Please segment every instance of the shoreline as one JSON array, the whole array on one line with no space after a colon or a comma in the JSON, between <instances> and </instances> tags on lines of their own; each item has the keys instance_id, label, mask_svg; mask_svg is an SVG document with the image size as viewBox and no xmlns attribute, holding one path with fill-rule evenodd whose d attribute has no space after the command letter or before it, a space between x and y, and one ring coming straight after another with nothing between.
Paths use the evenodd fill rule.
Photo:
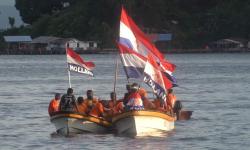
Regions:
<instances>
[{"instance_id":1,"label":"shoreline","mask_svg":"<svg viewBox=\"0 0 250 150\"><path fill-rule=\"evenodd\" d=\"M199 54L204 53L249 53L250 51L250 49L172 49L170 50L162 50L161 52L164 54L176 54L201 53ZM9 53L8 54L6 49L5 51L0 51L0 55L65 55L65 52L60 52L56 51L52 52L50 51L39 51L41 52L35 51L16 51L18 50L9 51ZM75 51L79 54L114 54L119 52L119 50L117 49L96 49L98 50L93 50Z\"/></svg>"}]
</instances>

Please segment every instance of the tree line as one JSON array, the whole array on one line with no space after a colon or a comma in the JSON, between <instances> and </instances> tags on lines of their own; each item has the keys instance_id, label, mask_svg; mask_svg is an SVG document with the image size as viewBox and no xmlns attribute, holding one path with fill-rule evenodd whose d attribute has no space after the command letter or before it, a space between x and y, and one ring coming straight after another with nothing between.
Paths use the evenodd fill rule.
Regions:
<instances>
[{"instance_id":1,"label":"tree line","mask_svg":"<svg viewBox=\"0 0 250 150\"><path fill-rule=\"evenodd\" d=\"M23 21L30 25L21 27L12 31L8 31L9 34L15 33L20 34L29 34L34 37L42 35L47 35L65 37L74 37L83 40L96 40L100 42L103 47L111 47L115 45L115 42L118 37L120 10L122 5L126 8L129 14L141 28L146 29L147 32L162 33L173 33L173 39L172 43L174 48L200 48L212 41L224 38L235 37L249 39L250 33L250 1L244 0L240 1L236 0L165 0L44 0L40 1L28 0L16 0L15 6L19 11Z\"/></svg>"}]
</instances>

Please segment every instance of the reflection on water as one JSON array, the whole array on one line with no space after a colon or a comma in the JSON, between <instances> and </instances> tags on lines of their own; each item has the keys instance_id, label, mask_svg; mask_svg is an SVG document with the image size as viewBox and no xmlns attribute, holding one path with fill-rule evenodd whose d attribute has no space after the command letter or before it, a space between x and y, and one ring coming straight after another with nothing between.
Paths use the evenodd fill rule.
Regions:
<instances>
[{"instance_id":1,"label":"reflection on water","mask_svg":"<svg viewBox=\"0 0 250 150\"><path fill-rule=\"evenodd\" d=\"M68 86L67 73L65 68L66 64L64 55L52 56L0 56L0 79L1 83L0 94L0 114L1 118L0 133L0 141L1 149L111 149L165 149L169 150L184 149L221 149L249 149L250 129L250 104L249 100L250 78L250 53L243 54L181 54L167 55L168 59L177 65L177 69L175 73L178 83L180 87L174 89L178 99L182 100L185 108L194 111L192 120L186 121L182 121L176 122L175 130L166 134L161 137L151 137L137 138L121 137L110 134L101 135L91 134L76 135L69 137L58 136L55 132L55 128L50 122L47 112L48 103L52 98L55 92L65 93ZM109 99L109 94L113 89L115 64L114 66L115 55L84 55L85 60L93 60L96 64L96 68L94 71L95 77L93 78L77 74L72 74L72 85L75 91L76 96L84 96L87 89L94 89L94 94L102 99ZM120 67L117 85L118 98L122 97L125 90L126 79L123 72L122 67Z\"/></svg>"}]
</instances>

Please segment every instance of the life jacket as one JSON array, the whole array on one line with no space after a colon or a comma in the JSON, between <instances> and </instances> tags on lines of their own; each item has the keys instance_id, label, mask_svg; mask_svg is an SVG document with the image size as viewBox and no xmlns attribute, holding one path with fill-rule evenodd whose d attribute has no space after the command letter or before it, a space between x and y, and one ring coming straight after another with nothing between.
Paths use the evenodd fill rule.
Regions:
<instances>
[{"instance_id":1,"label":"life jacket","mask_svg":"<svg viewBox=\"0 0 250 150\"><path fill-rule=\"evenodd\" d=\"M50 103L48 108L48 112L50 115L55 112L59 111L59 105L60 101L55 99L52 99Z\"/></svg>"},{"instance_id":2,"label":"life jacket","mask_svg":"<svg viewBox=\"0 0 250 150\"><path fill-rule=\"evenodd\" d=\"M94 97L93 99L87 99L89 98L84 99L84 103L87 107L89 113L90 112L94 106L95 106L98 101L98 99Z\"/></svg>"},{"instance_id":3,"label":"life jacket","mask_svg":"<svg viewBox=\"0 0 250 150\"><path fill-rule=\"evenodd\" d=\"M97 117L103 117L102 114L104 113L104 109L103 105L99 102L96 102L94 107L93 107L89 113L89 115Z\"/></svg>"},{"instance_id":4,"label":"life jacket","mask_svg":"<svg viewBox=\"0 0 250 150\"><path fill-rule=\"evenodd\" d=\"M133 92L135 93L131 93L128 97L128 103L125 105L128 106L130 110L139 110L144 109L143 104L143 102L139 93L137 92Z\"/></svg>"},{"instance_id":5,"label":"life jacket","mask_svg":"<svg viewBox=\"0 0 250 150\"><path fill-rule=\"evenodd\" d=\"M87 109L88 109L85 103L81 103L81 104L78 103L77 105L78 113L83 113L83 114L87 113Z\"/></svg>"},{"instance_id":6,"label":"life jacket","mask_svg":"<svg viewBox=\"0 0 250 150\"><path fill-rule=\"evenodd\" d=\"M115 102L117 103L115 105L114 103L111 99L108 103L108 108L110 109L109 114L110 115L114 115L118 113L121 113L123 110L123 102L119 101Z\"/></svg>"},{"instance_id":7,"label":"life jacket","mask_svg":"<svg viewBox=\"0 0 250 150\"><path fill-rule=\"evenodd\" d=\"M62 96L60 104L60 109L64 111L73 111L77 110L76 105L76 100L74 95L68 95L66 94Z\"/></svg>"}]
</instances>

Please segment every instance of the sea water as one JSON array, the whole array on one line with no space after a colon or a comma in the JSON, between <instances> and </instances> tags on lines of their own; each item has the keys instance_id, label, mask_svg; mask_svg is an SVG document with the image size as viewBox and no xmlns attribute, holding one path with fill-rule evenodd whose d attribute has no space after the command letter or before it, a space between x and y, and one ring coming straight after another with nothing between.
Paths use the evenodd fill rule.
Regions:
<instances>
[{"instance_id":1,"label":"sea water","mask_svg":"<svg viewBox=\"0 0 250 150\"><path fill-rule=\"evenodd\" d=\"M110 134L85 134L68 137L62 137L55 134L55 127L50 121L47 111L48 105L55 92L65 93L68 87L68 77L66 59L66 55L46 55L42 56L14 55L9 56L5 55L0 56L0 114L1 118L0 123L0 150L17 149L29 150L38 149L100 149L104 150L115 149L142 149L191 150L209 149L214 150L234 149L249 150L250 144L250 53L220 54L169 54L165 57L178 66L174 74L177 79L179 87L173 88L178 99L182 101L185 109L194 111L192 119L187 121L177 121L174 130L161 137L153 137L137 138L121 137ZM82 55L85 60L94 62L97 65L93 72L95 77L89 77L85 75L72 73L71 76L71 83L76 96L85 96L88 89L92 89L95 95L103 99L109 99L109 94L114 88L115 60L118 58L116 54L100 54L96 55ZM121 98L125 92L125 84L128 83L120 62L119 66L116 89L119 98ZM143 83L142 86L147 87Z\"/></svg>"}]
</instances>

